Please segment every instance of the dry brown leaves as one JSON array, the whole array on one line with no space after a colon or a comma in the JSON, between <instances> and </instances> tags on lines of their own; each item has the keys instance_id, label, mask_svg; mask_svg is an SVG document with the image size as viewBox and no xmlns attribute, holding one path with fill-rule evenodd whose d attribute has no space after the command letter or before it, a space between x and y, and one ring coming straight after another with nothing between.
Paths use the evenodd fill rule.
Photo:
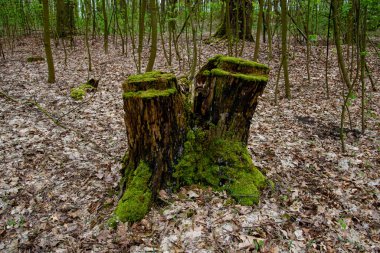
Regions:
<instances>
[{"instance_id":1,"label":"dry brown leaves","mask_svg":"<svg viewBox=\"0 0 380 253\"><path fill-rule=\"evenodd\" d=\"M279 63L279 48L274 49L274 60L269 61L263 52L260 59L271 66L271 77L252 122L250 145L253 159L277 185L274 191L264 193L260 206L246 207L233 204L226 194L213 192L209 189L184 188L176 195L163 191L159 195L172 204L154 207L142 222L134 224L122 224L114 231L107 228L106 223L116 203L115 190L119 179L120 159L127 148L123 123L123 112L121 96L121 82L136 70L131 53L127 57L120 54L120 49L111 48L109 55L103 55L101 41L93 41L92 50L94 70L90 75L101 80L98 92L88 95L83 102L75 102L69 98L69 89L87 80L87 64L82 42L77 38L77 45L69 50L68 65L64 65L63 47L54 48L57 74L57 84L46 84L46 63L27 63L26 58L31 55L44 55L40 39L26 38L20 41L13 55L7 54L7 60L0 60L0 89L20 101L32 100L39 103L64 125L78 132L59 127L32 106L0 97L0 251L67 252L91 251L96 252L246 252L250 251L277 252L378 252L380 240L380 192L379 167L380 93L368 91L367 132L360 136L360 98L356 99L350 108L352 127L346 138L348 151L346 155L341 154L338 135L341 98L341 82L334 56L330 59L329 77L331 97L326 99L324 87L324 47L313 46L311 69L311 84L307 82L304 46L291 47L290 71L293 97L290 101L281 98L278 106L274 106L274 82ZM226 45L220 44L204 45L201 56L202 62L216 53L226 53ZM379 59L371 53L368 60L376 81L380 78ZM167 69L161 50L156 63L156 69ZM247 42L244 57L250 59L253 54L253 45ZM172 69L178 75L183 74L177 62Z\"/></svg>"}]
</instances>

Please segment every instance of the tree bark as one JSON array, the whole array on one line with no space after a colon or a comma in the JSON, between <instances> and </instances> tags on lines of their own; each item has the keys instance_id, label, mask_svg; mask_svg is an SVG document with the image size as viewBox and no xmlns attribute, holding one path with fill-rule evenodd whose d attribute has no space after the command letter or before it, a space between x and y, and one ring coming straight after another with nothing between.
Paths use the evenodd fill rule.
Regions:
<instances>
[{"instance_id":1,"label":"tree bark","mask_svg":"<svg viewBox=\"0 0 380 253\"><path fill-rule=\"evenodd\" d=\"M125 116L125 122L128 139L128 152L123 162L123 178L120 184L122 196L110 222L111 227L119 221L137 221L143 218L156 198L160 189L169 185L177 187L188 184L201 184L228 191L240 204L251 205L259 201L260 189L264 188L268 182L258 169L254 167L246 146L249 134L250 122L257 105L258 98L262 93L267 83L269 70L267 66L242 59L217 55L209 60L196 76L192 96L182 94L174 75L155 71L129 77L123 85L123 93ZM188 103L192 97L193 107Z\"/></svg>"},{"instance_id":2,"label":"tree bark","mask_svg":"<svg viewBox=\"0 0 380 253\"><path fill-rule=\"evenodd\" d=\"M156 0L150 0L149 4L149 8L151 16L151 32L152 38L150 50L150 54L146 70L146 72L149 72L153 70L154 63L156 58L157 48L157 38L158 32L157 28L158 24L157 15L157 11Z\"/></svg>"},{"instance_id":3,"label":"tree bark","mask_svg":"<svg viewBox=\"0 0 380 253\"><path fill-rule=\"evenodd\" d=\"M282 42L282 57L284 76L285 84L285 88L286 98L291 99L291 95L289 78L288 67L288 60L287 39L287 31L288 27L287 22L287 9L286 0L280 0L281 2L281 18L282 30L281 34Z\"/></svg>"},{"instance_id":4,"label":"tree bark","mask_svg":"<svg viewBox=\"0 0 380 253\"><path fill-rule=\"evenodd\" d=\"M257 61L259 55L260 45L260 36L262 28L263 22L263 10L264 0L259 0L259 10L257 26L256 34L255 49L253 59L253 61Z\"/></svg>"},{"instance_id":5,"label":"tree bark","mask_svg":"<svg viewBox=\"0 0 380 253\"><path fill-rule=\"evenodd\" d=\"M236 38L245 39L249 41L254 41L251 30L253 21L252 20L252 10L253 12L252 4L252 0L227 0L228 3L225 4L225 9L223 22L216 32L214 36L216 37L225 38L228 36L228 29L230 29L231 35ZM245 15L245 20L246 26L242 19Z\"/></svg>"},{"instance_id":6,"label":"tree bark","mask_svg":"<svg viewBox=\"0 0 380 253\"><path fill-rule=\"evenodd\" d=\"M50 39L50 35L49 14L49 4L48 0L44 0L42 1L43 7L43 17L44 37L44 45L45 51L48 67L48 83L54 83L55 81L55 72L51 47Z\"/></svg>"},{"instance_id":7,"label":"tree bark","mask_svg":"<svg viewBox=\"0 0 380 253\"><path fill-rule=\"evenodd\" d=\"M108 33L109 35L108 26L107 8L105 0L102 0L102 9L104 21L104 45L103 43L105 53L107 54L108 52Z\"/></svg>"},{"instance_id":8,"label":"tree bark","mask_svg":"<svg viewBox=\"0 0 380 253\"><path fill-rule=\"evenodd\" d=\"M74 32L75 28L74 9L75 4L73 1L67 0L56 0L56 31L59 38L66 37L69 33L71 37L72 36Z\"/></svg>"},{"instance_id":9,"label":"tree bark","mask_svg":"<svg viewBox=\"0 0 380 253\"><path fill-rule=\"evenodd\" d=\"M204 129L209 129L210 123L216 126L214 136L223 137L232 134L234 139L246 144L248 141L250 122L257 105L258 96L261 95L267 82L268 68L264 65L247 61L236 61L237 58L218 56L209 60L207 64L200 70L196 77L196 83L194 91L194 115L200 127Z\"/></svg>"}]
</instances>

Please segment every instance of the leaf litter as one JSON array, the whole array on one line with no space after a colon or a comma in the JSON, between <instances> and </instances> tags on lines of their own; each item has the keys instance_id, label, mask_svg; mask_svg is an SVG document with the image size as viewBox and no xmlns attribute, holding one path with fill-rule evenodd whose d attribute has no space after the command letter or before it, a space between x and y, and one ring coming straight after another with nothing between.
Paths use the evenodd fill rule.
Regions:
<instances>
[{"instance_id":1,"label":"leaf litter","mask_svg":"<svg viewBox=\"0 0 380 253\"><path fill-rule=\"evenodd\" d=\"M290 101L281 98L277 107L274 100L275 78L279 63L280 48L274 47L274 60L268 60L264 44L259 60L271 67L270 80L253 117L249 145L253 160L275 183L275 189L264 192L260 204L252 207L241 206L235 203L223 192L213 192L210 188L184 187L177 194L162 189L159 194L164 203L154 207L142 221L134 224L120 224L116 230L109 229L106 224L117 202L117 187L120 177L120 160L127 148L127 141L123 120L123 109L121 95L121 83L131 74L136 73L132 55L121 55L118 49L112 48L107 56L103 53L101 41L94 41L91 49L94 69L90 76L100 80L98 92L87 95L82 103L70 99L70 89L87 81L87 64L82 41L77 37L75 47L68 50L68 65L64 66L64 51L59 47L54 49L57 83L46 84L46 67L44 62L27 63L26 59L31 55L44 55L40 38L25 38L13 54L0 61L0 89L15 101L0 95L0 252L79 252L83 251L104 252L305 252L378 252L380 243L380 193L379 169L380 93L369 91L368 102L367 129L364 135L360 134L360 100L354 100L351 106L352 130L347 122L347 155L340 153L339 128L341 80L335 56L331 55L329 73L331 97L327 100L324 89L324 46L313 46L311 67L312 71L311 85L301 73L306 73L304 46L291 46L293 57L290 61L290 75L293 97ZM201 62L217 53L227 53L226 44L211 44L203 46ZM369 54L369 63L375 80L379 83L379 59ZM163 52L159 50L155 69L170 70L165 64ZM59 126L29 102L36 102L48 111L53 119L58 120L65 128ZM247 42L243 57L252 59L254 45ZM179 76L184 74L177 62L171 69ZM144 59L149 55L146 49Z\"/></svg>"}]
</instances>

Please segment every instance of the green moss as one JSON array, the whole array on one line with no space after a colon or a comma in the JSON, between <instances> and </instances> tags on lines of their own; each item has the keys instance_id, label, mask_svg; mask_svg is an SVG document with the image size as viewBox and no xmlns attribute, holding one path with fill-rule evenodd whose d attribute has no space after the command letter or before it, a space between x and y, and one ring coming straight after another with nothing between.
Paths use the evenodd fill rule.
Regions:
<instances>
[{"instance_id":1,"label":"green moss","mask_svg":"<svg viewBox=\"0 0 380 253\"><path fill-rule=\"evenodd\" d=\"M227 56L220 56L218 60L220 61L218 62L225 62L242 66L249 67L253 67L257 68L268 69L268 66L266 65L251 61L240 58L233 57Z\"/></svg>"},{"instance_id":2,"label":"green moss","mask_svg":"<svg viewBox=\"0 0 380 253\"><path fill-rule=\"evenodd\" d=\"M78 88L72 88L70 92L70 96L75 100L82 100L86 94L86 91L82 89Z\"/></svg>"},{"instance_id":3,"label":"green moss","mask_svg":"<svg viewBox=\"0 0 380 253\"><path fill-rule=\"evenodd\" d=\"M71 89L70 94L71 97L75 100L82 100L85 96L87 92L87 91L95 89L96 88L87 83L84 83L77 87Z\"/></svg>"},{"instance_id":4,"label":"green moss","mask_svg":"<svg viewBox=\"0 0 380 253\"><path fill-rule=\"evenodd\" d=\"M230 75L230 72L224 70L219 68L215 68L211 70L211 74L214 76L226 76Z\"/></svg>"},{"instance_id":5,"label":"green moss","mask_svg":"<svg viewBox=\"0 0 380 253\"><path fill-rule=\"evenodd\" d=\"M162 79L166 80L175 78L175 75L174 75L170 73L166 73L159 71L154 71L150 72L147 72L142 74L132 75L127 78L128 83L145 82L151 82L159 80L157 79Z\"/></svg>"},{"instance_id":6,"label":"green moss","mask_svg":"<svg viewBox=\"0 0 380 253\"><path fill-rule=\"evenodd\" d=\"M208 76L212 73L208 70L205 70L201 73L205 76Z\"/></svg>"},{"instance_id":7,"label":"green moss","mask_svg":"<svg viewBox=\"0 0 380 253\"><path fill-rule=\"evenodd\" d=\"M219 68L214 68L216 69L212 69L210 73L214 76L232 76L239 79L245 80L249 82L266 82L268 81L268 77L265 75L255 75L236 73L232 73ZM204 70L203 74L205 72Z\"/></svg>"},{"instance_id":8,"label":"green moss","mask_svg":"<svg viewBox=\"0 0 380 253\"><path fill-rule=\"evenodd\" d=\"M236 78L245 80L251 82L267 82L268 80L268 76L264 75L254 75L238 74L232 74L232 76L236 77Z\"/></svg>"},{"instance_id":9,"label":"green moss","mask_svg":"<svg viewBox=\"0 0 380 253\"><path fill-rule=\"evenodd\" d=\"M219 55L217 55L210 59L202 71L202 76L231 76L235 78L244 80L250 82L267 82L269 70L268 66L256 62L250 61L244 59Z\"/></svg>"},{"instance_id":10,"label":"green moss","mask_svg":"<svg viewBox=\"0 0 380 253\"><path fill-rule=\"evenodd\" d=\"M185 185L196 184L211 186L217 190L226 190L239 203L246 205L251 205L259 202L260 190L267 186L267 180L263 175L253 164L247 149L242 143L234 140L216 138L210 140L206 132L195 129L188 132L186 141L184 145L184 154L178 163L175 168L174 176L179 182L183 182Z\"/></svg>"},{"instance_id":11,"label":"green moss","mask_svg":"<svg viewBox=\"0 0 380 253\"><path fill-rule=\"evenodd\" d=\"M109 226L118 221L124 222L129 221L134 222L142 219L149 210L152 198L152 193L149 187L149 181L152 175L152 173L148 165L144 162L140 162L138 166L134 172L131 180L127 184L127 188L119 202L114 214L114 217L109 220Z\"/></svg>"},{"instance_id":12,"label":"green moss","mask_svg":"<svg viewBox=\"0 0 380 253\"><path fill-rule=\"evenodd\" d=\"M142 91L132 92L127 92L123 94L123 98L127 99L130 98L134 97L135 98L143 98L147 99L155 97L169 96L177 92L178 91L174 88L170 88L172 89L160 90L150 89Z\"/></svg>"}]
</instances>

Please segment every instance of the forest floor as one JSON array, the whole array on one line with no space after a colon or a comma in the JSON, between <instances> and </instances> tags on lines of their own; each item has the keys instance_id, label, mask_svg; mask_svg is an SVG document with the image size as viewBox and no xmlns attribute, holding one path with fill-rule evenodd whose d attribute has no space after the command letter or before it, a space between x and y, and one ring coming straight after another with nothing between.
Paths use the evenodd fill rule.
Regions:
<instances>
[{"instance_id":1,"label":"forest floor","mask_svg":"<svg viewBox=\"0 0 380 253\"><path fill-rule=\"evenodd\" d=\"M276 185L274 190L264 192L259 205L251 207L237 205L224 193L193 187L182 188L179 193L161 194L169 204L155 207L140 223L119 225L115 231L105 225L118 201L116 191L120 176L120 160L127 148L127 137L124 128L121 83L136 70L131 52L127 58L111 44L109 54L104 55L101 40L93 41L91 49L94 69L90 76L100 80L98 92L88 94L83 101L78 102L70 99L70 89L88 80L87 62L83 43L77 38L75 49L68 48L68 59L65 67L63 47L53 48L56 71L56 84L47 84L47 68L45 62L27 63L27 57L35 55L45 55L41 38L26 38L18 41L13 56L6 50L6 59L0 59L0 171L0 252L7 252L192 252L242 252L259 250L263 252L380 252L380 92L371 90L367 79L366 119L367 127L365 134L361 134L360 91L350 107L352 126L346 120L347 136L346 141L347 153L342 155L339 134L342 83L333 48L331 55L328 76L330 87L330 98L326 100L324 63L326 47L312 46L311 83L307 81L305 46L291 46L290 77L293 99L283 99L283 87L282 76L279 84L281 95L276 106L274 99L275 82L279 66L279 48L274 47L274 59L269 62L264 49L259 59L271 67L270 80L253 117L249 147L254 161ZM225 45L221 42L202 45L201 62L214 55L228 52ZM372 47L368 55L368 62L379 91L380 85L380 59ZM161 50L154 68L162 70L168 69ZM243 57L252 60L254 45L247 42ZM172 72L183 75L175 62ZM147 51L142 62L147 62Z\"/></svg>"}]
</instances>

